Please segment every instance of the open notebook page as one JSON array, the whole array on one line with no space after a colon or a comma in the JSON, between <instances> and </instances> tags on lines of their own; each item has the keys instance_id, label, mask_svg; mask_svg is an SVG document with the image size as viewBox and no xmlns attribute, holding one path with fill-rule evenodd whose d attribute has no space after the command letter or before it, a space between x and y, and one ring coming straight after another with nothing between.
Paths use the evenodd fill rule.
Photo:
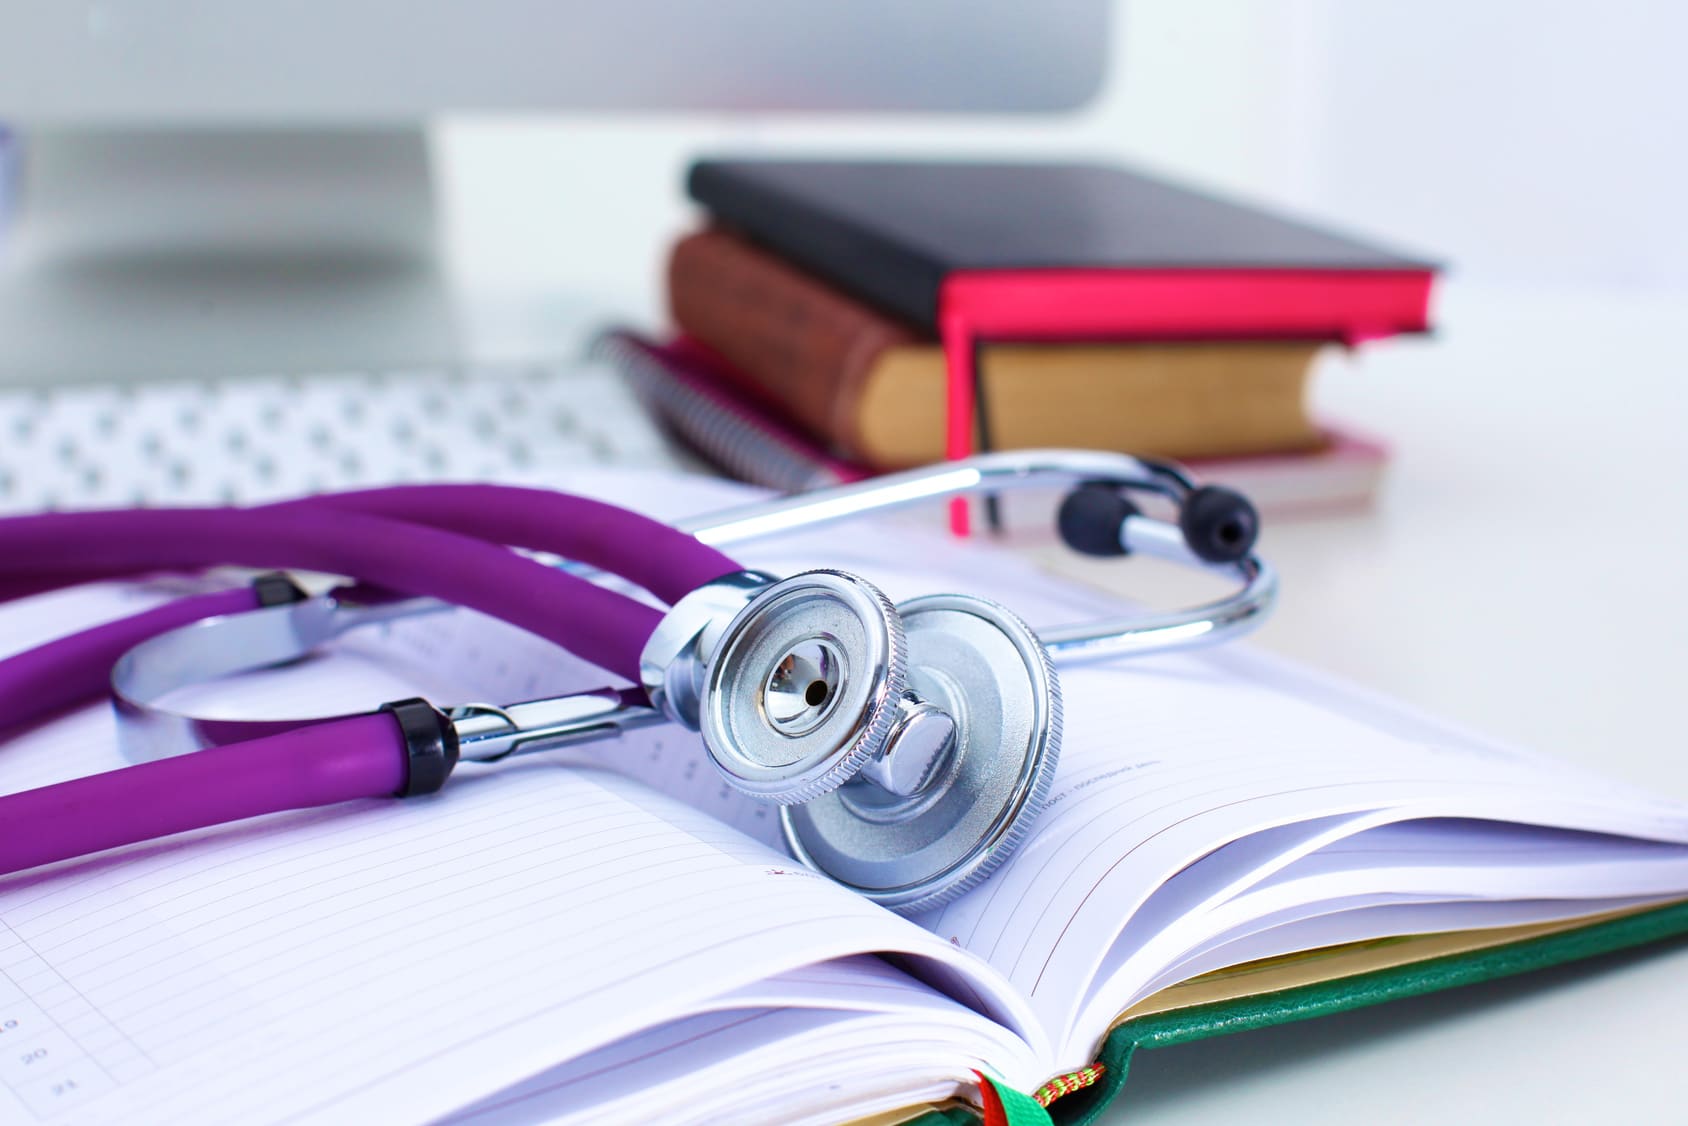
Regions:
<instances>
[{"instance_id":1,"label":"open notebook page","mask_svg":"<svg viewBox=\"0 0 1688 1126\"><path fill-rule=\"evenodd\" d=\"M1366 828L1280 864L1246 864L1251 840L1229 844L1180 871L1154 891L1119 932L1094 979L1078 1026L1098 1036L1116 1015L1170 980L1240 961L1394 935L1551 921L1680 897L1688 886L1688 850L1678 845L1506 823L1427 819Z\"/></svg>"},{"instance_id":2,"label":"open notebook page","mask_svg":"<svg viewBox=\"0 0 1688 1126\"><path fill-rule=\"evenodd\" d=\"M1206 973L1295 952L1321 950L1405 935L1493 929L1552 922L1567 918L1564 900L1447 900L1410 896L1394 897L1371 895L1325 901L1319 913L1309 915L1301 906L1277 915L1267 914L1200 945L1174 961L1134 993L1148 998L1164 988ZM1580 900L1576 918L1588 918L1611 912L1643 908L1660 902L1656 896ZM1098 1001L1097 1020L1110 1024L1124 1008L1117 1000Z\"/></svg>"},{"instance_id":3,"label":"open notebook page","mask_svg":"<svg viewBox=\"0 0 1688 1126\"><path fill-rule=\"evenodd\" d=\"M1052 1071L1086 1059L1092 1033L1075 1027L1079 1010L1127 925L1161 887L1197 860L1234 841L1253 845L1197 905L1228 899L1284 870L1373 816L1546 816L1568 825L1670 838L1683 835L1680 811L1392 713L1355 693L1320 684L1273 662L1223 654L1167 658L1066 674L1068 736L1054 804L1024 853L979 891L926 920L939 936L984 956L1028 992L1043 1024L1069 1034ZM1095 612L1099 599L1041 579L1012 561L899 529L881 536L819 534L786 546L743 551L744 561L782 571L823 564L858 569L899 597L951 588L994 595L1036 623L1060 622ZM544 680L548 687L585 675L533 641L460 617L410 624L370 643L382 650L372 667L395 668L393 645L410 645L419 669L478 652L494 657L452 671L484 698L517 699ZM600 760L646 776L692 805L769 841L776 838L766 811L724 789L699 760L695 739L667 730L603 748ZM990 1006L990 985L975 973L952 990L982 1008ZM528 1074L559 1056L526 1060L497 1074ZM666 503L698 500L670 488L659 494Z\"/></svg>"},{"instance_id":4,"label":"open notebook page","mask_svg":"<svg viewBox=\"0 0 1688 1126\"><path fill-rule=\"evenodd\" d=\"M923 930L867 904L717 821L592 766L541 760L460 778L441 795L405 802L367 802L243 823L0 879L0 1028L25 1050L0 1066L0 1118L156 1123L433 1117L622 1037L708 1007L723 993L796 968L863 951L897 951L949 962L968 999L1011 1023L1031 1023L998 979ZM9 743L0 757L0 790L118 765L110 717L102 706L55 721ZM293 670L383 699L394 694L387 671L349 656ZM5 607L8 642L29 642L39 605ZM67 626L72 603L60 600L53 608ZM760 1004L780 1002L774 990L762 989Z\"/></svg>"},{"instance_id":5,"label":"open notebook page","mask_svg":"<svg viewBox=\"0 0 1688 1126\"><path fill-rule=\"evenodd\" d=\"M1112 992L1125 1002L1152 977L1156 956L1175 961L1182 950L1292 902L1316 916L1322 898L1370 884L1382 903L1398 893L1432 901L1453 896L1518 896L1557 900L1558 912L1539 907L1532 919L1600 911L1604 899L1625 894L1664 896L1688 892L1688 809L1566 766L1477 739L1315 674L1250 652L1226 649L1063 671L1067 734L1050 807L1019 854L983 887L920 922L988 960L1029 995L1047 1028L1065 1031L1062 1067L1085 1061L1112 1014L1079 1016L1113 957L1145 950ZM1054 624L1121 607L1036 574L1021 561L899 526L878 536L821 531L780 545L746 547L744 560L783 573L819 564L857 569L897 598L958 588L997 598L1036 624ZM1669 842L1671 847L1607 858L1586 838L1569 840L1569 853L1524 870L1502 858L1471 859L1486 840L1457 830L1447 848L1463 854L1464 864L1438 867L1419 855L1406 862L1377 853L1348 880L1298 880L1241 900L1242 893L1308 857L1391 823L1449 818L1514 822ZM663 761L651 760L650 779L744 822L757 815L706 777L688 792L680 764L696 746L670 735ZM1156 911L1145 910L1165 885L1197 861L1230 844L1232 863L1205 887L1181 889ZM1162 928L1176 931L1156 946L1151 941Z\"/></svg>"},{"instance_id":6,"label":"open notebook page","mask_svg":"<svg viewBox=\"0 0 1688 1126\"><path fill-rule=\"evenodd\" d=\"M806 1108L820 1121L835 1122L954 1097L974 1086L973 1069L988 1071L1027 1089L1041 1082L1047 1068L1013 1034L874 958L854 958L798 970L725 994L711 1002L711 1009L632 1036L548 1070L451 1116L451 1126L512 1126L529 1123L597 1123L627 1121L800 1121Z\"/></svg>"}]
</instances>

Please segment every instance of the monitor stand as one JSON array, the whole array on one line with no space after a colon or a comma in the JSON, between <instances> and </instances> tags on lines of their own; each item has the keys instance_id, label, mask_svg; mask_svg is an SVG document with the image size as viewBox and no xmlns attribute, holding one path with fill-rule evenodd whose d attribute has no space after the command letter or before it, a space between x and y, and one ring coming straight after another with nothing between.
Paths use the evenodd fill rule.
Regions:
<instances>
[{"instance_id":1,"label":"monitor stand","mask_svg":"<svg viewBox=\"0 0 1688 1126\"><path fill-rule=\"evenodd\" d=\"M251 373L342 371L447 362L457 358L458 341L440 262L427 138L418 128L291 130L31 130L8 142L16 151L10 193L18 205L0 241L0 385L98 379L208 378Z\"/></svg>"}]
</instances>

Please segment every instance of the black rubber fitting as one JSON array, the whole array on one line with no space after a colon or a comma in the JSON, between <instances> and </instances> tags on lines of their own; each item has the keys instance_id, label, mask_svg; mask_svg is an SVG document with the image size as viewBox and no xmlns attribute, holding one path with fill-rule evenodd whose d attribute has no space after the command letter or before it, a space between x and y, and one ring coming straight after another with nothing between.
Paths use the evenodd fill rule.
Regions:
<instances>
[{"instance_id":1,"label":"black rubber fitting","mask_svg":"<svg viewBox=\"0 0 1688 1126\"><path fill-rule=\"evenodd\" d=\"M1102 557L1126 555L1128 551L1121 541L1121 527L1128 517L1140 514L1138 507L1123 495L1117 486L1091 481L1078 486L1063 499L1058 511L1057 524L1060 536L1067 546L1080 553Z\"/></svg>"},{"instance_id":2,"label":"black rubber fitting","mask_svg":"<svg viewBox=\"0 0 1688 1126\"><path fill-rule=\"evenodd\" d=\"M265 608L302 602L310 596L287 572L275 571L258 575L252 579L251 586L255 593L259 608Z\"/></svg>"},{"instance_id":3,"label":"black rubber fitting","mask_svg":"<svg viewBox=\"0 0 1688 1126\"><path fill-rule=\"evenodd\" d=\"M1247 557L1254 547L1259 531L1259 517L1253 505L1241 494L1225 487L1208 485L1196 488L1186 496L1180 510L1179 525L1187 546L1198 557L1211 563L1233 563Z\"/></svg>"},{"instance_id":4,"label":"black rubber fitting","mask_svg":"<svg viewBox=\"0 0 1688 1126\"><path fill-rule=\"evenodd\" d=\"M443 787L459 759L459 745L455 729L445 715L424 699L414 698L383 704L380 710L393 716L398 723L405 741L407 761L406 782L396 796L405 797L436 792Z\"/></svg>"}]
</instances>

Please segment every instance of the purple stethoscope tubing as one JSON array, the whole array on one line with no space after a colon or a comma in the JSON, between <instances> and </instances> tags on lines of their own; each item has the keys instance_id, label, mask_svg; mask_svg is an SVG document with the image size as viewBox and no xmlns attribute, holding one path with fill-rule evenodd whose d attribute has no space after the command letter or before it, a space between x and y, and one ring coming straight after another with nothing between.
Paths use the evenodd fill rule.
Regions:
<instances>
[{"instance_id":1,"label":"purple stethoscope tubing","mask_svg":"<svg viewBox=\"0 0 1688 1126\"><path fill-rule=\"evenodd\" d=\"M602 502L537 489L503 486L450 484L394 487L323 495L250 510L213 510L246 512L316 510L379 516L469 536L492 543L548 552L620 575L668 603L738 566L728 556L670 527ZM0 721L8 730L27 725L55 711L104 694L109 668L122 654L150 637L200 619L257 607L252 591L245 589L186 598L130 618L93 628L0 662ZM36 573L40 560L28 559L28 573L14 579L0 559L0 601L88 582L136 574L135 566L88 567L86 562L49 574ZM627 550L629 545L650 545L644 550ZM82 517L54 517L61 522Z\"/></svg>"},{"instance_id":2,"label":"purple stethoscope tubing","mask_svg":"<svg viewBox=\"0 0 1688 1126\"><path fill-rule=\"evenodd\" d=\"M124 574L231 564L323 570L408 595L429 595L510 621L636 683L639 653L662 613L653 607L507 550L507 545L551 552L622 576L669 602L739 567L732 559L676 529L611 505L563 494L496 485L396 487L320 497L251 509L163 509L39 515L0 520L0 593L44 590L56 568L66 568L61 585ZM272 812L407 792L408 743L396 715L376 714L331 721L239 744L0 797L0 872L9 872L159 836ZM250 589L195 596L0 661L0 715L40 717L88 696L119 655L146 638L204 617L253 608L257 597ZM28 694L43 683L54 687L38 704Z\"/></svg>"},{"instance_id":3,"label":"purple stethoscope tubing","mask_svg":"<svg viewBox=\"0 0 1688 1126\"><path fill-rule=\"evenodd\" d=\"M217 509L201 511L259 512L309 510L355 513L401 520L494 543L559 554L584 565L615 573L670 603L737 565L720 551L661 523L600 501L533 488L474 484L440 484L390 487L319 495L248 509ZM11 566L0 556L0 602L85 582L134 574L130 566L91 566L88 560L43 569L38 560L21 560ZM661 552L634 547L651 543L662 543ZM56 520L77 519L79 515L49 517Z\"/></svg>"},{"instance_id":4,"label":"purple stethoscope tubing","mask_svg":"<svg viewBox=\"0 0 1688 1126\"><path fill-rule=\"evenodd\" d=\"M456 533L492 543L552 553L618 575L671 604L691 590L737 567L725 554L671 528L603 502L531 488L466 484L393 487L322 495L246 511L322 510L379 516ZM231 591L197 597L246 602L222 607L211 600L199 607L191 597L128 619L91 629L11 659L0 659L0 704L15 703L13 708L0 707L0 722L12 729L105 691L110 664L142 640L195 620L255 608L250 591ZM41 574L34 559L26 569L13 576L0 560L0 602L103 579L120 578L138 573L134 566L87 567L86 563ZM11 692L20 676L51 688L50 696ZM628 551L627 544L647 544L662 541L663 550Z\"/></svg>"},{"instance_id":5,"label":"purple stethoscope tubing","mask_svg":"<svg viewBox=\"0 0 1688 1126\"><path fill-rule=\"evenodd\" d=\"M399 793L404 788L407 759L404 733L391 715L380 713L352 717L174 758L130 766L0 798L0 873L8 873L155 838L260 815Z\"/></svg>"},{"instance_id":6,"label":"purple stethoscope tubing","mask_svg":"<svg viewBox=\"0 0 1688 1126\"><path fill-rule=\"evenodd\" d=\"M257 609L261 603L255 589L250 586L179 598L149 610L70 634L0 662L0 737L98 697L108 688L111 666L131 649L156 635L209 618Z\"/></svg>"},{"instance_id":7,"label":"purple stethoscope tubing","mask_svg":"<svg viewBox=\"0 0 1688 1126\"><path fill-rule=\"evenodd\" d=\"M15 517L0 522L0 578L36 578L61 566L72 570L68 583L93 573L109 575L224 565L308 569L349 576L404 594L426 594L518 624L619 675L637 681L639 654L661 611L570 574L519 556L497 543L420 523L315 503L298 502L262 508L124 510ZM548 549L625 576L670 599L738 568L727 556L664 524L585 499L552 493L551 511L559 523ZM520 513L505 507L476 516L481 525L498 530L520 530ZM573 529L575 511L585 513L578 538ZM459 517L476 515L463 503Z\"/></svg>"}]
</instances>

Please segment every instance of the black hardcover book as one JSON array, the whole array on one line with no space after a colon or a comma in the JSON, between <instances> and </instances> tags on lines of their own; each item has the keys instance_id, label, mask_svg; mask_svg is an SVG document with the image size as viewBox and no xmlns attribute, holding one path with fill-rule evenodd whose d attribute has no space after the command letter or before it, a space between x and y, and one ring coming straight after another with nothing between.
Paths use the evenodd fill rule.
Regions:
<instances>
[{"instance_id":1,"label":"black hardcover book","mask_svg":"<svg viewBox=\"0 0 1688 1126\"><path fill-rule=\"evenodd\" d=\"M1120 272L1139 275L1198 272L1234 275L1369 275L1370 303L1354 312L1356 336L1422 329L1432 265L1422 260L1124 168L1086 164L790 161L707 159L692 165L688 193L718 221L890 314L936 334L947 280L964 275L1022 275L1028 272ZM1378 324L1379 274L1398 274L1386 324ZM1294 334L1299 324L1293 318L1260 327ZM1214 331L1235 334L1227 321Z\"/></svg>"}]
</instances>

